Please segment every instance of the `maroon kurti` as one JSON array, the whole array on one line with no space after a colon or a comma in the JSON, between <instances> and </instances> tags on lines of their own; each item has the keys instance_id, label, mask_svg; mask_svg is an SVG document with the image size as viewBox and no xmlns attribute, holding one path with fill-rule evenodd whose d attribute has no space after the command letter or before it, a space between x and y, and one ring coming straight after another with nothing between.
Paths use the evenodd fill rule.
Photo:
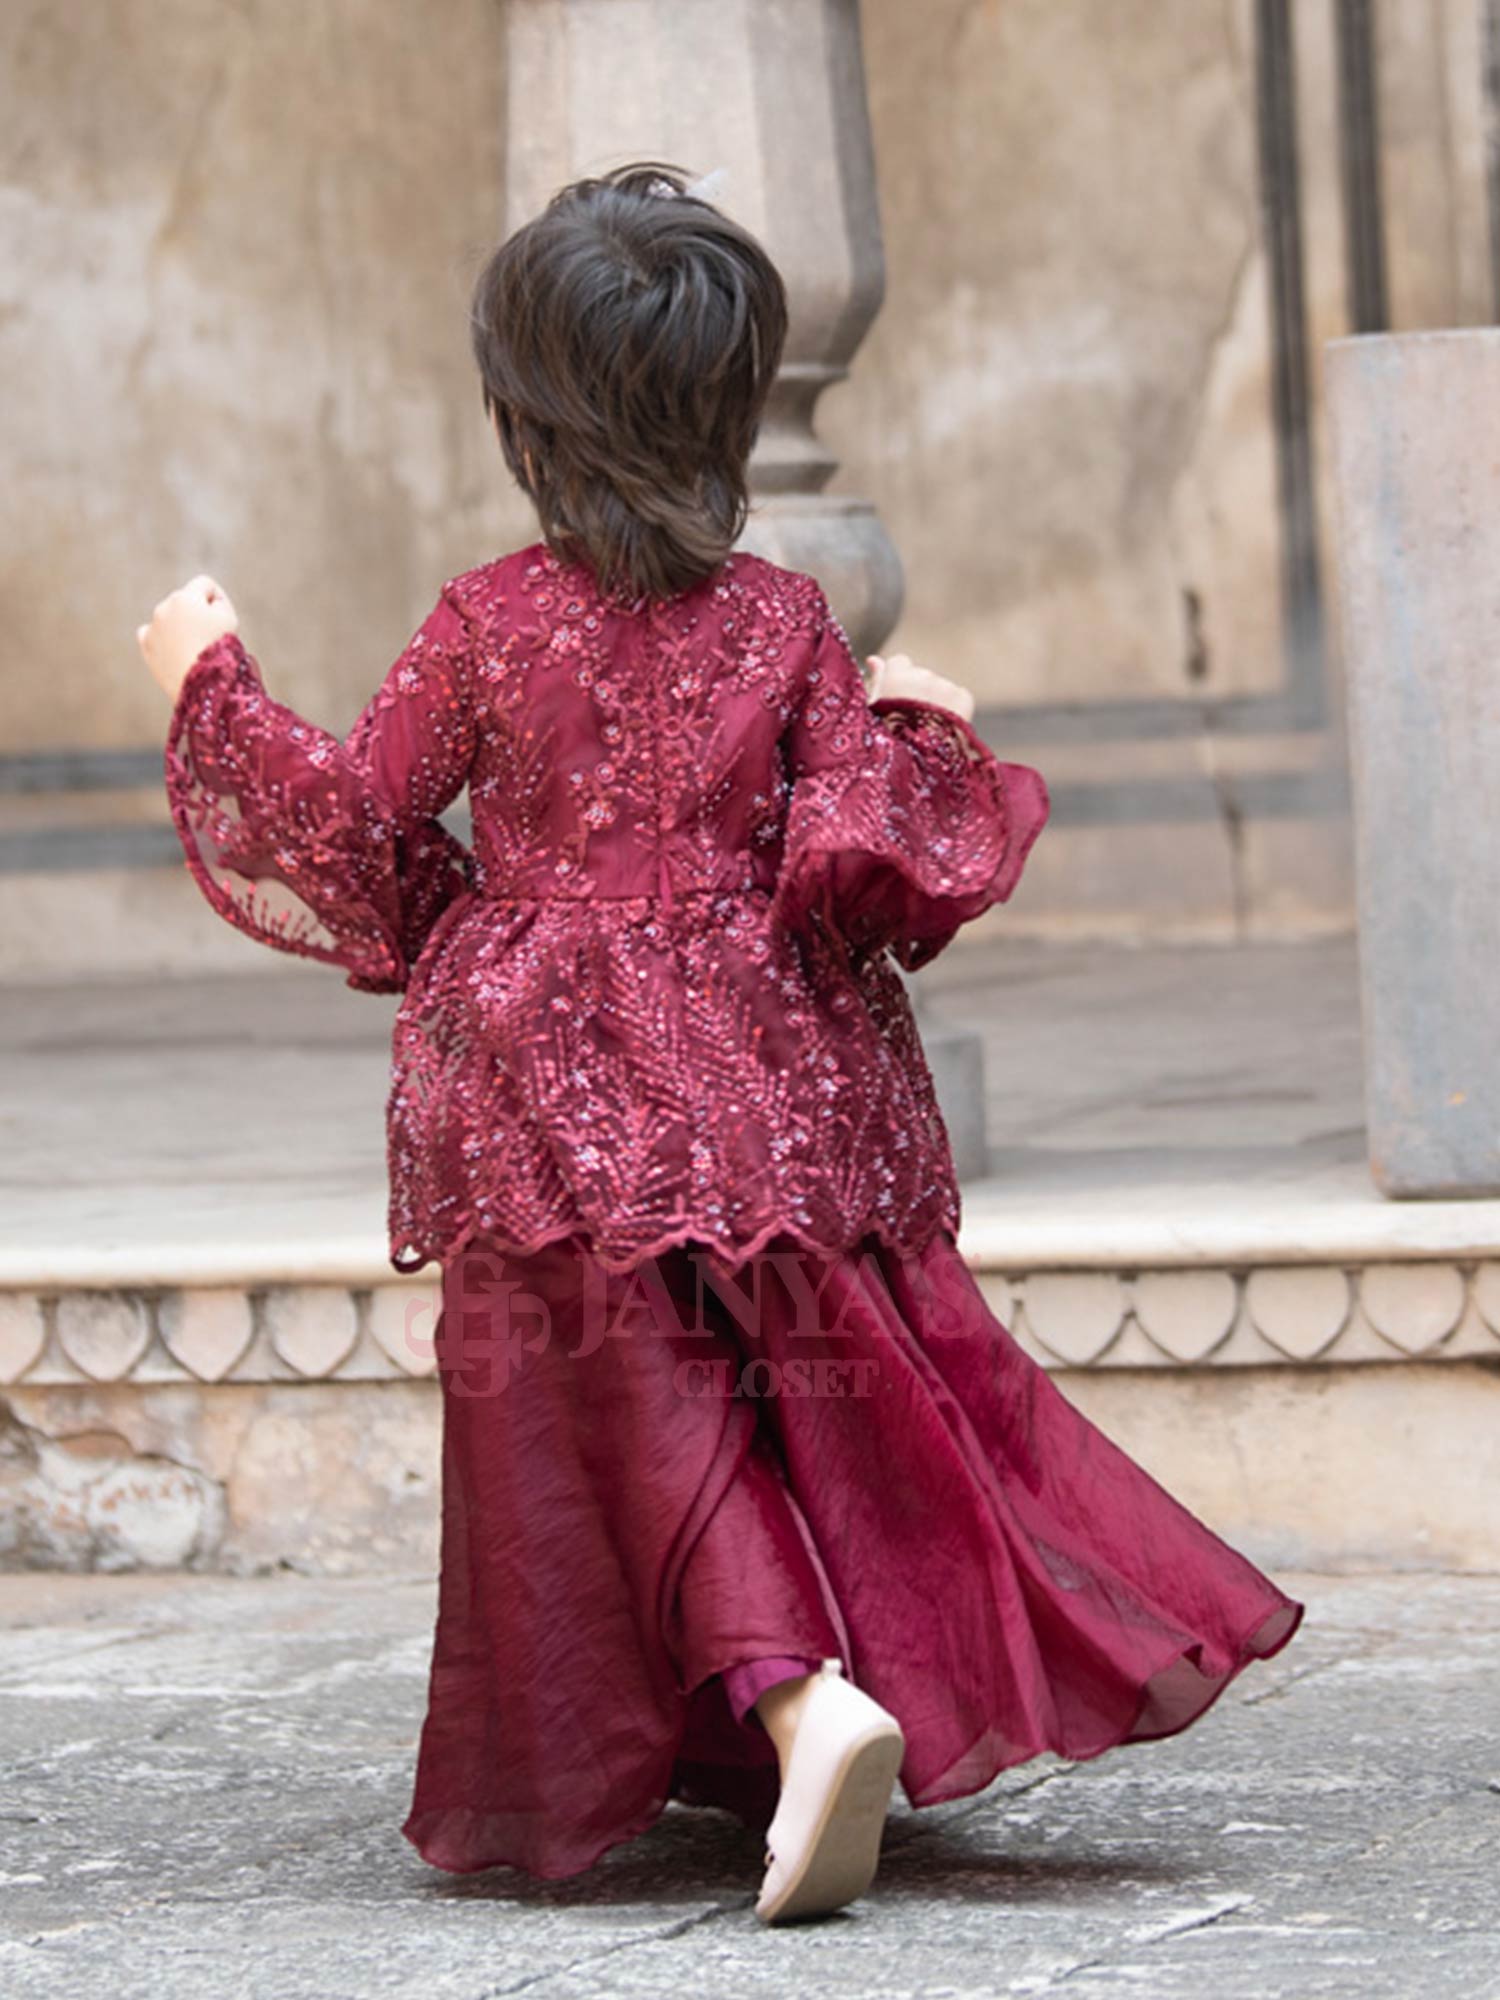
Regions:
<instances>
[{"instance_id":1,"label":"maroon kurti","mask_svg":"<svg viewBox=\"0 0 1500 2000\"><path fill-rule=\"evenodd\" d=\"M696 1238L739 1258L783 1228L813 1248L842 1248L868 1231L910 1250L959 1217L950 1153L901 979L881 945L911 969L937 953L965 920L1009 895L1046 816L1046 788L1030 768L1000 762L967 723L935 705L893 698L869 707L859 667L814 582L738 553L717 580L667 604L607 605L586 576L535 547L452 580L343 745L270 698L237 636L206 648L180 691L166 757L172 809L197 880L224 916L270 944L342 965L358 988L401 990L389 1111L391 1257L399 1270L444 1258L477 1233L529 1248L581 1229L611 1265ZM468 783L474 816L471 856L435 817Z\"/></svg>"},{"instance_id":2,"label":"maroon kurti","mask_svg":"<svg viewBox=\"0 0 1500 2000\"><path fill-rule=\"evenodd\" d=\"M1287 1643L1303 1611L1084 1421L987 1309L956 1247L960 1203L949 1144L901 979L1012 890L1048 814L1045 784L941 706L896 697L869 704L859 666L816 583L744 553L677 599L621 603L538 545L453 578L343 743L271 699L237 636L202 652L176 701L164 763L173 816L196 880L223 917L268 944L340 966L356 988L400 992L388 1113L391 1262L442 1262L443 1568L430 1697L407 1836L438 1866L574 1873L680 1797L763 1818L775 1798L770 1740L737 1717L727 1670L766 1656L839 1656L907 1730L903 1786L916 1805L964 1794L1046 1747L1073 1758L1185 1726L1247 1662ZM437 818L467 783L474 813L471 852Z\"/></svg>"}]
</instances>

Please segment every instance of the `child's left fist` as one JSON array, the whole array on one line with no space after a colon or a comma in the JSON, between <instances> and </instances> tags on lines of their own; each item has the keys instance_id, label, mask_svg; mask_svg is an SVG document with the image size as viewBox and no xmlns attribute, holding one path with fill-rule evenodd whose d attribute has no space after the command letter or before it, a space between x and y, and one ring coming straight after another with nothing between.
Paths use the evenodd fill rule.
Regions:
<instances>
[{"instance_id":1,"label":"child's left fist","mask_svg":"<svg viewBox=\"0 0 1500 2000\"><path fill-rule=\"evenodd\" d=\"M948 709L970 723L975 711L975 698L971 690L915 663L906 655L879 656L871 654L869 662L874 674L867 695L872 702L884 697L911 698Z\"/></svg>"},{"instance_id":2,"label":"child's left fist","mask_svg":"<svg viewBox=\"0 0 1500 2000\"><path fill-rule=\"evenodd\" d=\"M174 702L189 670L203 650L216 639L239 628L237 614L227 594L210 576L199 575L158 603L149 622L137 627L137 639L152 676Z\"/></svg>"}]
</instances>

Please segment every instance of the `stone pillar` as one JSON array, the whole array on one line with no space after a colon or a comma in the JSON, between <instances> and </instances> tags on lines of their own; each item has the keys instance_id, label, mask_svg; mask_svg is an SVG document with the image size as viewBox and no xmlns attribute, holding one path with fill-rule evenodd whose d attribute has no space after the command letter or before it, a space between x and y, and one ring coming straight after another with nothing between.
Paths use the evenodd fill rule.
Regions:
<instances>
[{"instance_id":1,"label":"stone pillar","mask_svg":"<svg viewBox=\"0 0 1500 2000\"><path fill-rule=\"evenodd\" d=\"M1337 499L1354 819L1370 1167L1380 1192L1397 1198L1500 1195L1500 329L1476 329L1358 337L1329 343L1326 374Z\"/></svg>"},{"instance_id":2,"label":"stone pillar","mask_svg":"<svg viewBox=\"0 0 1500 2000\"><path fill-rule=\"evenodd\" d=\"M861 656L879 648L900 615L903 587L899 556L870 503L824 490L837 465L812 428L816 402L826 386L841 379L882 302L885 276L857 0L508 0L505 227L518 228L566 181L638 158L657 158L701 175L722 168L726 178L713 200L763 240L788 284L791 324L786 353L752 465L753 512L742 543L773 561L817 576ZM923 1022L924 1042L961 1176L986 1171L981 1039Z\"/></svg>"},{"instance_id":3,"label":"stone pillar","mask_svg":"<svg viewBox=\"0 0 1500 2000\"><path fill-rule=\"evenodd\" d=\"M765 242L788 284L791 324L787 351L751 470L756 507L744 542L772 560L817 575L861 654L878 649L899 615L902 593L900 559L870 504L824 491L837 463L815 436L812 415L822 390L843 377L883 298L884 270L857 0L511 0L507 10L508 106L505 226L517 228L566 181L641 157L664 159L698 175L722 167L726 179L713 200Z\"/></svg>"}]
</instances>

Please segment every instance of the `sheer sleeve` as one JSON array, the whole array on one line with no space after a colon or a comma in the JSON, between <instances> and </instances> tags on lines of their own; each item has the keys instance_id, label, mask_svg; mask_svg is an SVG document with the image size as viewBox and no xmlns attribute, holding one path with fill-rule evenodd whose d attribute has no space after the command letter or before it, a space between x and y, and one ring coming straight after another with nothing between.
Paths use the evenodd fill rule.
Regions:
<instances>
[{"instance_id":1,"label":"sheer sleeve","mask_svg":"<svg viewBox=\"0 0 1500 2000\"><path fill-rule=\"evenodd\" d=\"M797 708L782 743L791 787L782 858L772 904L773 916L793 929L813 918L855 950L870 955L888 947L902 968L912 972L936 957L963 925L1012 893L1049 812L1048 787L1034 768L1000 760L967 720L939 705L901 696L868 702L863 675L847 639L820 590L815 593L810 659Z\"/></svg>"},{"instance_id":2,"label":"sheer sleeve","mask_svg":"<svg viewBox=\"0 0 1500 2000\"><path fill-rule=\"evenodd\" d=\"M165 780L172 816L194 878L213 909L239 930L270 947L340 966L357 991L400 992L438 915L472 880L471 853L436 817L462 790L474 756L475 730L469 678L471 651L468 618L447 586L343 742L268 696L256 662L233 633L200 652L179 689L164 751Z\"/></svg>"}]
</instances>

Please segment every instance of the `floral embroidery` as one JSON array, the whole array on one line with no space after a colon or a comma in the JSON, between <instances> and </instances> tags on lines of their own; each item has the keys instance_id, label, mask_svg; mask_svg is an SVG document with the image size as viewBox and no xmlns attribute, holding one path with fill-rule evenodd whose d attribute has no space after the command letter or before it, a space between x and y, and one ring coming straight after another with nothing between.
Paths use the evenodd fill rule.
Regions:
<instances>
[{"instance_id":1,"label":"floral embroidery","mask_svg":"<svg viewBox=\"0 0 1500 2000\"><path fill-rule=\"evenodd\" d=\"M816 583L739 552L708 582L670 601L605 599L586 573L538 545L453 578L343 743L271 700L237 636L217 641L195 661L175 708L164 765L172 812L194 877L219 914L265 944L341 966L358 989L399 992L388 1108L391 1262L404 1271L450 1256L477 1232L523 1252L581 1229L612 1268L691 1239L736 1262L781 1230L824 1252L872 1234L911 1252L960 1218L949 1144L900 974L932 958L965 922L1010 894L1048 811L1039 774L999 760L963 720L925 702L867 699L861 670ZM437 818L467 784L474 816L470 851Z\"/></svg>"}]
</instances>

